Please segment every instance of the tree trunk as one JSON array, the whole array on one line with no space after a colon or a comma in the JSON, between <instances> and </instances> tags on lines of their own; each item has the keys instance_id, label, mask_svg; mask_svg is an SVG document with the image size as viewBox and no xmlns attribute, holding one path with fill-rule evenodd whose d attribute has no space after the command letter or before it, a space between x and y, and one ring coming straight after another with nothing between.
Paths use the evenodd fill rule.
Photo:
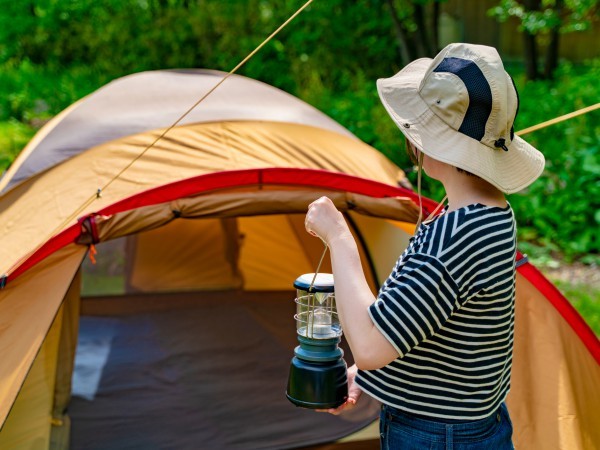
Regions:
<instances>
[{"instance_id":1,"label":"tree trunk","mask_svg":"<svg viewBox=\"0 0 600 450\"><path fill-rule=\"evenodd\" d=\"M425 10L424 5L415 3L413 6L414 8L414 19L417 27L417 31L415 34L415 38L417 49L417 57L432 57L431 46L429 42L429 32L425 18Z\"/></svg>"},{"instance_id":2,"label":"tree trunk","mask_svg":"<svg viewBox=\"0 0 600 450\"><path fill-rule=\"evenodd\" d=\"M546 53L544 72L544 78L549 79L554 79L554 72L558 66L558 61L560 37L560 30L562 23L561 13L562 13L563 0L556 0L555 11L559 18L561 18L560 22L552 29L550 36L550 42L547 48Z\"/></svg>"},{"instance_id":3,"label":"tree trunk","mask_svg":"<svg viewBox=\"0 0 600 450\"><path fill-rule=\"evenodd\" d=\"M432 30L432 36L433 54L437 54L440 49L439 34L439 22L441 9L440 2L436 0L433 4Z\"/></svg>"},{"instance_id":4,"label":"tree trunk","mask_svg":"<svg viewBox=\"0 0 600 450\"><path fill-rule=\"evenodd\" d=\"M526 31L523 32L524 44L524 51L525 61L526 75L527 79L532 80L536 80L540 78L537 66L538 56L537 47L536 36Z\"/></svg>"},{"instance_id":5,"label":"tree trunk","mask_svg":"<svg viewBox=\"0 0 600 450\"><path fill-rule=\"evenodd\" d=\"M558 66L559 43L560 39L560 34L558 29L554 29L551 34L551 39L549 44L547 48L545 61L544 72L544 78L549 79L554 79L554 72Z\"/></svg>"},{"instance_id":6,"label":"tree trunk","mask_svg":"<svg viewBox=\"0 0 600 450\"><path fill-rule=\"evenodd\" d=\"M536 35L532 34L528 31L524 29L523 33L524 43L524 53L527 79L532 80L536 80L540 78L540 74L538 70L538 53ZM541 0L524 0L523 3L527 11L536 11L540 9L541 4Z\"/></svg>"},{"instance_id":7,"label":"tree trunk","mask_svg":"<svg viewBox=\"0 0 600 450\"><path fill-rule=\"evenodd\" d=\"M398 44L398 51L400 56L401 62L403 66L407 64L413 60L413 55L410 49L408 37L407 33L405 29L398 18L397 12L394 4L392 0L387 0L388 7L389 9L394 27L394 30Z\"/></svg>"}]
</instances>

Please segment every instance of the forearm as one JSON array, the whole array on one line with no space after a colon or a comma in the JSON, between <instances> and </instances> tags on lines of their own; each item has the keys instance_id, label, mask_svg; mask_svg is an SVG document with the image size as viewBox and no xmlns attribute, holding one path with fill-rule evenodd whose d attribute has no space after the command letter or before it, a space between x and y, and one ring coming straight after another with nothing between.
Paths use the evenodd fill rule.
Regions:
<instances>
[{"instance_id":1,"label":"forearm","mask_svg":"<svg viewBox=\"0 0 600 450\"><path fill-rule=\"evenodd\" d=\"M372 369L379 368L389 363L398 356L397 352L377 328L371 319L367 308L376 300L366 280L362 267L358 250L354 239L349 231L340 234L330 241L330 246L332 266L335 282L336 302L345 337L349 344L358 367L362 369Z\"/></svg>"},{"instance_id":2,"label":"forearm","mask_svg":"<svg viewBox=\"0 0 600 450\"><path fill-rule=\"evenodd\" d=\"M369 313L369 307L375 300L364 275L357 246L344 218L328 197L322 197L309 205L308 211L305 219L305 226L308 232L323 239L330 247L333 272L335 281L336 302L341 323L347 340L349 344L358 367L362 369L374 369L382 367L398 357L398 353L393 346L376 327L371 320Z\"/></svg>"}]
</instances>

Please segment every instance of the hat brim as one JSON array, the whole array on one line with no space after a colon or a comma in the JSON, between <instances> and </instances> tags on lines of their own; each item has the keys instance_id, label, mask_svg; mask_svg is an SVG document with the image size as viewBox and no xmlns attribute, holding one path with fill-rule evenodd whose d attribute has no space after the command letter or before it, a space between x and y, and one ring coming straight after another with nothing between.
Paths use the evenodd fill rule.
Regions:
<instances>
[{"instance_id":1,"label":"hat brim","mask_svg":"<svg viewBox=\"0 0 600 450\"><path fill-rule=\"evenodd\" d=\"M419 94L419 86L432 61L428 58L422 58L411 63L393 77L377 80L377 88L381 101L393 120L405 136L423 153L435 159L460 168L476 175L487 181L504 193L513 193L523 189L535 181L544 170L544 155L520 137L515 136L506 151L499 148L492 148L450 127L431 110Z\"/></svg>"}]
</instances>

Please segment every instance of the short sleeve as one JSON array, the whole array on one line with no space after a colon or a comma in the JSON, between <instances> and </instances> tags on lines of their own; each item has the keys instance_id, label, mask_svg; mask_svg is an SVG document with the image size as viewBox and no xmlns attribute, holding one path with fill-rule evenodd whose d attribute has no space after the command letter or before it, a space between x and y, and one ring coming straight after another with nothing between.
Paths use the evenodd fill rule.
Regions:
<instances>
[{"instance_id":1,"label":"short sleeve","mask_svg":"<svg viewBox=\"0 0 600 450\"><path fill-rule=\"evenodd\" d=\"M400 270L394 270L386 282L377 299L369 308L369 313L374 323L382 333L392 344L396 349L401 357L408 353L412 348L435 334L458 307L459 290L456 283L442 262L432 256L424 254L413 254L408 260L404 262Z\"/></svg>"}]
</instances>

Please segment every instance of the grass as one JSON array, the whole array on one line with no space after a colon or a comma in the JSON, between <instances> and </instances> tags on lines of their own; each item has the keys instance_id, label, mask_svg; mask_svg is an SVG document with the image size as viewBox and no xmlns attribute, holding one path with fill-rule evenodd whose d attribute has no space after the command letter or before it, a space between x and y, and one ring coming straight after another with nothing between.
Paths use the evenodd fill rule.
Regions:
<instances>
[{"instance_id":1,"label":"grass","mask_svg":"<svg viewBox=\"0 0 600 450\"><path fill-rule=\"evenodd\" d=\"M124 284L124 277L117 275L99 275L91 273L87 273L82 279L82 286L81 295L86 296L122 295L125 291Z\"/></svg>"},{"instance_id":2,"label":"grass","mask_svg":"<svg viewBox=\"0 0 600 450\"><path fill-rule=\"evenodd\" d=\"M597 336L600 337L600 287L580 282L572 282L561 280L552 280L553 282L577 310Z\"/></svg>"}]
</instances>

